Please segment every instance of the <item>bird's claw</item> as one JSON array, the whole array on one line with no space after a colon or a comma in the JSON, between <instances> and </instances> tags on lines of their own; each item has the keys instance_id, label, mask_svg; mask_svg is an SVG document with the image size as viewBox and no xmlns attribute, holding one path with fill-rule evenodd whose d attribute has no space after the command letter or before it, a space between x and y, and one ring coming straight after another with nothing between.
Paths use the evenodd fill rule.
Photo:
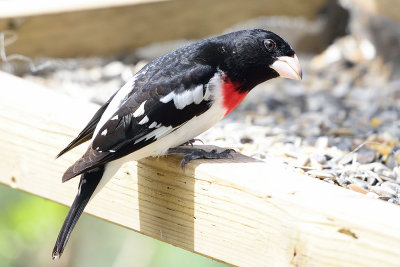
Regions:
<instances>
[{"instance_id":1,"label":"bird's claw","mask_svg":"<svg viewBox=\"0 0 400 267\"><path fill-rule=\"evenodd\" d=\"M196 139L191 139L188 141L182 144L181 146L187 146L189 145L193 147L193 144L198 141L202 143L203 144L205 143L200 139L194 138Z\"/></svg>"}]
</instances>

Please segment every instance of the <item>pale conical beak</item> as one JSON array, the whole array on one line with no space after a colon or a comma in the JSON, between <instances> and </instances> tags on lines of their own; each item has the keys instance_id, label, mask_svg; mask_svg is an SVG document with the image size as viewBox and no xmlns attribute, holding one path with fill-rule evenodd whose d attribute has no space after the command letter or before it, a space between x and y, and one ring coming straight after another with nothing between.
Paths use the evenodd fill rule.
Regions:
<instances>
[{"instance_id":1,"label":"pale conical beak","mask_svg":"<svg viewBox=\"0 0 400 267\"><path fill-rule=\"evenodd\" d=\"M291 57L287 56L282 56L277 58L275 62L269 67L273 69L280 75L278 76L282 77L297 80L301 80L302 78L302 71L299 60L298 59L296 55L295 54Z\"/></svg>"}]
</instances>

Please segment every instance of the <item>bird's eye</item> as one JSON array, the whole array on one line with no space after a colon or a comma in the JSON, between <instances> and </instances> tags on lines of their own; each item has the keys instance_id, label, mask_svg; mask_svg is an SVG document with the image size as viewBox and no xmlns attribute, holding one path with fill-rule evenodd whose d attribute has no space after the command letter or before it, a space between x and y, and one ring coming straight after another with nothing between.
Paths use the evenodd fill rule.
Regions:
<instances>
[{"instance_id":1,"label":"bird's eye","mask_svg":"<svg viewBox=\"0 0 400 267\"><path fill-rule=\"evenodd\" d=\"M265 41L264 39L264 44L268 51L270 52L274 50L276 46L275 42L274 41L270 39L266 39Z\"/></svg>"}]
</instances>

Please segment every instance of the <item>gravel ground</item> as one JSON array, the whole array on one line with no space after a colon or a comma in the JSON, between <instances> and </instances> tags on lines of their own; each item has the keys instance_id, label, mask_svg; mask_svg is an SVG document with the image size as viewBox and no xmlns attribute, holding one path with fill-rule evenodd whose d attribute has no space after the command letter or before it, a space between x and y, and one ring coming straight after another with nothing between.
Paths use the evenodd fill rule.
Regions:
<instances>
[{"instance_id":1,"label":"gravel ground","mask_svg":"<svg viewBox=\"0 0 400 267\"><path fill-rule=\"evenodd\" d=\"M353 65L348 62L338 62L319 70L313 70L311 62L305 58L300 59L305 70L303 82L299 83L288 80L279 79L266 83L252 93L239 109L213 130L203 134L205 140L214 139L212 143L222 145L226 144L247 155L262 159L274 157L308 175L365 194L369 197L383 199L399 205L400 187L399 151L400 120L400 80L389 79L387 68L378 60Z\"/></svg>"},{"instance_id":2,"label":"gravel ground","mask_svg":"<svg viewBox=\"0 0 400 267\"><path fill-rule=\"evenodd\" d=\"M371 49L363 50L357 45L352 53L338 41L330 48L340 52L332 61L332 53L326 52L320 56L300 55L304 78L301 83L285 79L274 79L255 88L240 106L216 126L199 137L204 143L233 148L243 154L263 160L273 157L309 176L359 192L373 198L381 199L396 204L400 203L400 149L399 145L400 127L400 81L382 61L370 55ZM125 57L123 61L107 58L76 59L64 60L44 59L32 62L41 69L34 74L19 74L24 77L74 97L84 98L97 103L104 103L109 96L146 63L146 55L158 47L177 47L188 41L178 41L171 43L145 48ZM1 68L13 72L12 65L2 64Z\"/></svg>"}]
</instances>

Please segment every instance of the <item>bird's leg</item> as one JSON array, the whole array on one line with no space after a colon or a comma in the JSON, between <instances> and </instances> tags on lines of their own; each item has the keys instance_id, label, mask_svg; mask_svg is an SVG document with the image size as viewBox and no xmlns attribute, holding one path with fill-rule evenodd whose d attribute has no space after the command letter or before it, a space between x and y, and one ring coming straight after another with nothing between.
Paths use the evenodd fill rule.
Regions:
<instances>
[{"instance_id":1,"label":"bird's leg","mask_svg":"<svg viewBox=\"0 0 400 267\"><path fill-rule=\"evenodd\" d=\"M185 155L182 160L180 164L180 166L183 170L184 165L189 162L196 159L219 159L232 158L234 157L230 154L236 150L232 149L226 149L221 152L217 152L216 148L214 149L209 152L199 148L189 147L177 147L173 148L170 148L167 153L168 154L176 154Z\"/></svg>"},{"instance_id":2,"label":"bird's leg","mask_svg":"<svg viewBox=\"0 0 400 267\"><path fill-rule=\"evenodd\" d=\"M193 147L193 144L197 141L201 142L203 144L205 143L200 139L194 138L196 139L191 139L188 141L180 145L183 146L187 146L189 145Z\"/></svg>"}]
</instances>

